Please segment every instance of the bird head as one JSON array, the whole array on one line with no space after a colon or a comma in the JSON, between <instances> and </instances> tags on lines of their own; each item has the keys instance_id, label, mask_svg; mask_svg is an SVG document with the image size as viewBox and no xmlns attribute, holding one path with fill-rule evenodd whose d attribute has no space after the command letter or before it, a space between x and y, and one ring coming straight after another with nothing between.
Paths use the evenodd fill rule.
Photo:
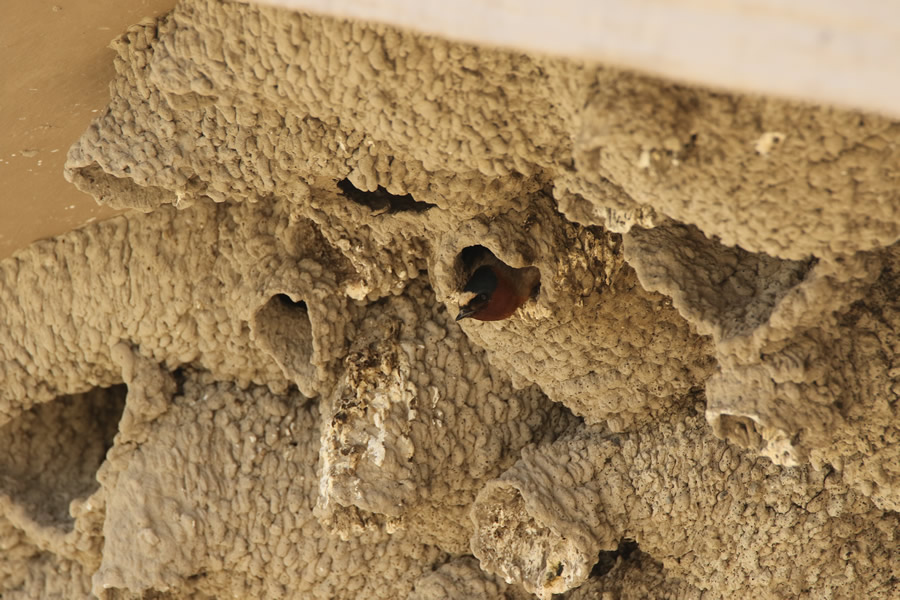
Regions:
<instances>
[{"instance_id":1,"label":"bird head","mask_svg":"<svg viewBox=\"0 0 900 600\"><path fill-rule=\"evenodd\" d=\"M457 321L470 317L478 319L480 314L484 312L491 305L494 294L497 289L499 280L497 275L492 267L484 265L474 271L463 289L464 292L468 292L474 295L468 303L462 307L456 318Z\"/></svg>"}]
</instances>

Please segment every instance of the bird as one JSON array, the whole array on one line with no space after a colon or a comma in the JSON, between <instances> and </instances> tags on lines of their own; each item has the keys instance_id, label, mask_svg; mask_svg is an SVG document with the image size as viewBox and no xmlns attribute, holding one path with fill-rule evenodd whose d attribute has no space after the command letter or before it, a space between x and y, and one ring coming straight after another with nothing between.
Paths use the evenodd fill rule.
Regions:
<instances>
[{"instance_id":1,"label":"bird","mask_svg":"<svg viewBox=\"0 0 900 600\"><path fill-rule=\"evenodd\" d=\"M496 321L508 318L527 300L536 296L540 287L540 274L537 268L533 267L516 268L510 267L498 259L486 249L473 259L471 254L463 256L465 262L471 263L471 274L461 292L471 294L466 304L461 307L456 320L471 318L482 321Z\"/></svg>"}]
</instances>

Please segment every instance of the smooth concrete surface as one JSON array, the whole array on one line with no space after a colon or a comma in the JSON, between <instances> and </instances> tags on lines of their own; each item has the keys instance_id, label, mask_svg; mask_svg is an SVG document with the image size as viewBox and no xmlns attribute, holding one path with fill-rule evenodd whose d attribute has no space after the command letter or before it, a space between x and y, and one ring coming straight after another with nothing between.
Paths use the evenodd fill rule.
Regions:
<instances>
[{"instance_id":1,"label":"smooth concrete surface","mask_svg":"<svg viewBox=\"0 0 900 600\"><path fill-rule=\"evenodd\" d=\"M78 191L63 178L63 166L68 148L85 130L94 116L106 105L109 95L108 85L113 76L113 52L106 47L112 39L143 18L160 14L173 8L174 0L7 0L3 5L3 17L0 24L0 141L0 259L35 240L65 232L91 220L105 218L117 213L95 203L91 197Z\"/></svg>"}]
</instances>

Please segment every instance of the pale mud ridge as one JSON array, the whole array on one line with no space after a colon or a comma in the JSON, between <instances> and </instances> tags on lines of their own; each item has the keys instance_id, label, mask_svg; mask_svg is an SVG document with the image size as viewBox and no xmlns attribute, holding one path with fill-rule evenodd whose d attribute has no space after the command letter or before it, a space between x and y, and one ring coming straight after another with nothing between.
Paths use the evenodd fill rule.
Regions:
<instances>
[{"instance_id":1,"label":"pale mud ridge","mask_svg":"<svg viewBox=\"0 0 900 600\"><path fill-rule=\"evenodd\" d=\"M140 24L119 38L110 105L69 152L66 176L101 202L138 211L34 244L0 263L0 589L3 598L463 598L781 598L894 598L900 596L900 430L894 422L900 387L900 250L900 127L878 116L686 88L602 67L451 43L382 27L213 1L183 3L158 22ZM510 266L538 268L541 292L505 322L455 321L467 247L484 247Z\"/></svg>"}]
</instances>

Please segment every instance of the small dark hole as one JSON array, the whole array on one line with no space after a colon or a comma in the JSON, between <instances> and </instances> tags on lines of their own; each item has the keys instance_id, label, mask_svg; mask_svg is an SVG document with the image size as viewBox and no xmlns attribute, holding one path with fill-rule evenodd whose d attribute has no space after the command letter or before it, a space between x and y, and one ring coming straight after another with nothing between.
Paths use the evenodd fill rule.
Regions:
<instances>
[{"instance_id":1,"label":"small dark hole","mask_svg":"<svg viewBox=\"0 0 900 600\"><path fill-rule=\"evenodd\" d=\"M184 392L184 384L186 380L186 374L183 368L179 367L174 370L172 374L174 380L176 384L176 389L175 396L183 396Z\"/></svg>"},{"instance_id":2,"label":"small dark hole","mask_svg":"<svg viewBox=\"0 0 900 600\"><path fill-rule=\"evenodd\" d=\"M380 185L374 192L358 190L349 180L345 179L338 182L337 185L345 197L357 204L364 206L377 213L388 213L411 212L419 213L427 211L436 205L417 201L409 194L401 196L391 194Z\"/></svg>"},{"instance_id":3,"label":"small dark hole","mask_svg":"<svg viewBox=\"0 0 900 600\"><path fill-rule=\"evenodd\" d=\"M463 248L460 254L460 258L464 268L469 269L479 259L486 254L493 254L485 246L478 245Z\"/></svg>"},{"instance_id":4,"label":"small dark hole","mask_svg":"<svg viewBox=\"0 0 900 600\"><path fill-rule=\"evenodd\" d=\"M598 561L592 569L590 577L602 577L608 573L616 564L618 558L628 559L634 552L638 550L638 544L633 540L625 539L620 541L615 551L600 551Z\"/></svg>"},{"instance_id":5,"label":"small dark hole","mask_svg":"<svg viewBox=\"0 0 900 600\"><path fill-rule=\"evenodd\" d=\"M291 299L288 295L284 294L278 294L274 297L281 305L287 308L293 309L297 309L305 311L307 310L307 306L305 301L300 301L296 302Z\"/></svg>"}]
</instances>

